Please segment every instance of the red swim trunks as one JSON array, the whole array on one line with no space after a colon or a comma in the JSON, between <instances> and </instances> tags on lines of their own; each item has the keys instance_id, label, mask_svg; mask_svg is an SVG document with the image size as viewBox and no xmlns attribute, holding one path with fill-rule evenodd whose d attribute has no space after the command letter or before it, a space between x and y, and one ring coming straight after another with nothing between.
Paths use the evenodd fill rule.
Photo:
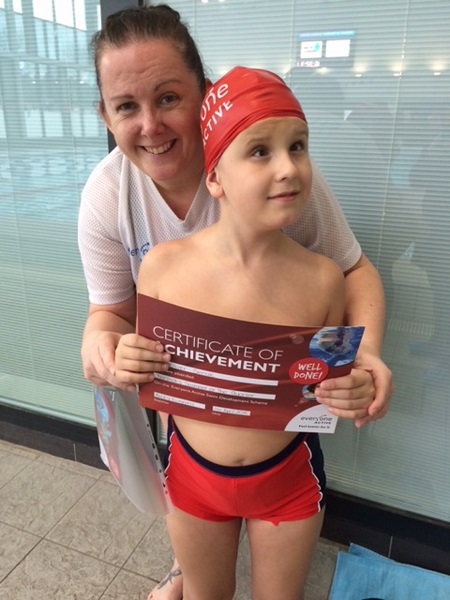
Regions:
<instances>
[{"instance_id":1,"label":"red swim trunks","mask_svg":"<svg viewBox=\"0 0 450 600\"><path fill-rule=\"evenodd\" d=\"M215 464L203 458L191 448L174 424L169 418L168 447L168 465L166 469L166 481L174 506L196 517L213 521L227 521L238 517L248 519L258 519L270 521L276 525L282 521L294 521L308 518L320 512L325 503L325 475L323 467L323 457L317 434L300 434L275 456L259 463L242 467L229 467Z\"/></svg>"}]
</instances>

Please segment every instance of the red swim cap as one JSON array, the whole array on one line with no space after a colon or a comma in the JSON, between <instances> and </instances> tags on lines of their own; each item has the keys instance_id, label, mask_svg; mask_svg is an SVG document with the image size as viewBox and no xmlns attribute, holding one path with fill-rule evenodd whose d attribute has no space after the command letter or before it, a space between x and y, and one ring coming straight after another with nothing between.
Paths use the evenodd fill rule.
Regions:
<instances>
[{"instance_id":1,"label":"red swim cap","mask_svg":"<svg viewBox=\"0 0 450 600\"><path fill-rule=\"evenodd\" d=\"M294 116L306 121L301 105L285 82L277 74L264 70L239 66L234 68L208 88L201 107L201 127L205 158L205 167L207 174L215 167L221 155L237 135L255 122L273 117L281 117Z\"/></svg>"}]
</instances>

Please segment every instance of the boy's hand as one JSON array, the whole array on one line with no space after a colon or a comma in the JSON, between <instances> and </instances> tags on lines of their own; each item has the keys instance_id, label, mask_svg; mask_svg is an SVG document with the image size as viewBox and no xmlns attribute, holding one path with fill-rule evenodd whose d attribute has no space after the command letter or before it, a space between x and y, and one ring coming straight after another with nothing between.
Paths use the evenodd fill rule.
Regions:
<instances>
[{"instance_id":1,"label":"boy's hand","mask_svg":"<svg viewBox=\"0 0 450 600\"><path fill-rule=\"evenodd\" d=\"M371 421L383 417L388 410L391 396L394 388L391 371L378 356L361 350L354 364L354 368L349 375L343 377L325 380L316 389L315 393L318 401L329 406L330 412L340 417L354 419L356 427L361 427Z\"/></svg>"},{"instance_id":2,"label":"boy's hand","mask_svg":"<svg viewBox=\"0 0 450 600\"><path fill-rule=\"evenodd\" d=\"M164 352L164 346L159 342L148 339L135 333L122 335L116 349L113 373L114 377L120 382L119 387L134 392L136 384L144 383L154 381L154 371L165 371L169 369L170 354Z\"/></svg>"},{"instance_id":3,"label":"boy's hand","mask_svg":"<svg viewBox=\"0 0 450 600\"><path fill-rule=\"evenodd\" d=\"M364 370L360 369L352 369L350 374L342 377L324 380L316 387L315 392L317 401L328 406L330 413L342 418L354 419L357 426L361 426L367 418L369 414L368 409L374 399L375 391L371 374Z\"/></svg>"}]
</instances>

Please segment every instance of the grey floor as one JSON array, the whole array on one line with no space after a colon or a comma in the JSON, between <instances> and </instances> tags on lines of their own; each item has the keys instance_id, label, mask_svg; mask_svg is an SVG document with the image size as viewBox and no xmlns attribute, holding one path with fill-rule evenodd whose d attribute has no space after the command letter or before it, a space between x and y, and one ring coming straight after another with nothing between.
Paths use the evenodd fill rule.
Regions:
<instances>
[{"instance_id":1,"label":"grey floor","mask_svg":"<svg viewBox=\"0 0 450 600\"><path fill-rule=\"evenodd\" d=\"M171 553L163 519L142 514L129 502L108 472L26 448L0 441L0 600L146 600L149 591L165 574L171 563ZM321 539L316 552L307 587L307 600L327 600L339 546ZM241 542L236 600L250 600L248 551L245 536Z\"/></svg>"}]
</instances>

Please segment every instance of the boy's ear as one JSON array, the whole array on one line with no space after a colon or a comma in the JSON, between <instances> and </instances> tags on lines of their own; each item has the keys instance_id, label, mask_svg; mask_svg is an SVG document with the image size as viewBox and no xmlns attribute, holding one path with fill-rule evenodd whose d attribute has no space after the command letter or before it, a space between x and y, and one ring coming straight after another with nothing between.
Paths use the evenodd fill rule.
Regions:
<instances>
[{"instance_id":1,"label":"boy's ear","mask_svg":"<svg viewBox=\"0 0 450 600\"><path fill-rule=\"evenodd\" d=\"M223 188L220 180L220 176L218 174L216 169L214 169L209 173L207 174L206 181L206 185L211 195L216 199L220 199L224 194Z\"/></svg>"}]
</instances>

